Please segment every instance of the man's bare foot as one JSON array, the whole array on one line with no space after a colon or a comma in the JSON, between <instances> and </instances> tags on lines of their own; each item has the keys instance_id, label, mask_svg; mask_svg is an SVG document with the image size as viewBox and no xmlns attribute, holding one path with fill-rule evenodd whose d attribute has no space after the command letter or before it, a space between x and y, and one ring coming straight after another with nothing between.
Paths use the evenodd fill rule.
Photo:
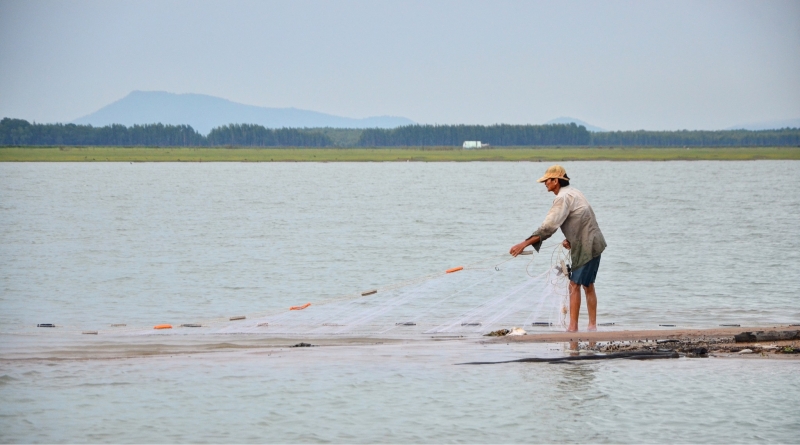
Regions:
<instances>
[{"instance_id":1,"label":"man's bare foot","mask_svg":"<svg viewBox=\"0 0 800 445\"><path fill-rule=\"evenodd\" d=\"M596 325L591 325L587 327L587 331L593 332L597 331L597 329Z\"/></svg>"},{"instance_id":2,"label":"man's bare foot","mask_svg":"<svg viewBox=\"0 0 800 445\"><path fill-rule=\"evenodd\" d=\"M567 332L578 332L578 330L577 326L573 327L574 326L569 326L566 331Z\"/></svg>"}]
</instances>

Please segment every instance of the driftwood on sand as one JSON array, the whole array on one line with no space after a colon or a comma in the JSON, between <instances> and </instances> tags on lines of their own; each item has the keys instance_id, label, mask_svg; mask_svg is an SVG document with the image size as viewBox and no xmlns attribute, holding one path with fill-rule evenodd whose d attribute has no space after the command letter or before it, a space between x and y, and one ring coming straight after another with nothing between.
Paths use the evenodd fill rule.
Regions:
<instances>
[{"instance_id":1,"label":"driftwood on sand","mask_svg":"<svg viewBox=\"0 0 800 445\"><path fill-rule=\"evenodd\" d=\"M782 341L800 339L800 331L796 330L791 331L765 331L743 332L734 336L735 342L740 343L765 342Z\"/></svg>"}]
</instances>

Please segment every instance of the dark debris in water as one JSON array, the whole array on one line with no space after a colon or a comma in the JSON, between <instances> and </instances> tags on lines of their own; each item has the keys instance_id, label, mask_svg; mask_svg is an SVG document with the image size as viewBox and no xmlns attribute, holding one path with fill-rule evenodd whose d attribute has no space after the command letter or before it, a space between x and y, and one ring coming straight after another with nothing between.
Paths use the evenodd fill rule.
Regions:
<instances>
[{"instance_id":1,"label":"dark debris in water","mask_svg":"<svg viewBox=\"0 0 800 445\"><path fill-rule=\"evenodd\" d=\"M693 338L646 340L599 342L579 342L577 350L582 351L608 354L620 352L641 352L662 353L674 352L686 357L707 357L711 354L758 354L763 355L770 354L795 354L800 353L800 347L793 343L780 345L759 343L755 342L744 345L729 337L721 338L705 338L701 339Z\"/></svg>"},{"instance_id":2,"label":"dark debris in water","mask_svg":"<svg viewBox=\"0 0 800 445\"><path fill-rule=\"evenodd\" d=\"M661 352L653 351L628 351L626 352L617 352L608 354L574 355L562 357L548 358L540 358L536 357L513 360L493 362L479 362L459 363L462 365L481 365L511 363L560 363L578 361L601 360L627 359L632 360L641 360L664 359L679 358L679 353L672 351Z\"/></svg>"},{"instance_id":3,"label":"dark debris in water","mask_svg":"<svg viewBox=\"0 0 800 445\"><path fill-rule=\"evenodd\" d=\"M559 357L536 357L505 361L460 363L466 365L512 363L573 363L577 361L605 360L616 359L641 360L676 358L682 357L705 358L711 356L751 355L767 357L773 354L800 354L800 342L796 340L778 342L778 344L760 343L741 344L735 341L733 337L717 337L685 338L648 339L625 341L610 341L604 342L586 341L570 342L569 356ZM508 334L499 330L486 335L500 336Z\"/></svg>"},{"instance_id":4,"label":"dark debris in water","mask_svg":"<svg viewBox=\"0 0 800 445\"><path fill-rule=\"evenodd\" d=\"M291 348L304 347L313 347L314 345L308 343L303 343L303 342L296 344L290 347L293 347Z\"/></svg>"},{"instance_id":5,"label":"dark debris in water","mask_svg":"<svg viewBox=\"0 0 800 445\"><path fill-rule=\"evenodd\" d=\"M633 352L640 353L663 354L678 354L679 356L694 357L707 357L710 350L709 343L716 343L716 340L702 340L662 339L660 340L618 341L606 342L581 342L577 349L583 351L588 351L606 354L625 353Z\"/></svg>"}]
</instances>

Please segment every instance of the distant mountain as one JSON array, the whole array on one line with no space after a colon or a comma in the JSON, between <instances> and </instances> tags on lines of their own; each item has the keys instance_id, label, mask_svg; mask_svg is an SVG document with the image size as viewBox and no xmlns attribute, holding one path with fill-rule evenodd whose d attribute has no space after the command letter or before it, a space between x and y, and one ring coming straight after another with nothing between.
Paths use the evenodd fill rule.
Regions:
<instances>
[{"instance_id":1,"label":"distant mountain","mask_svg":"<svg viewBox=\"0 0 800 445\"><path fill-rule=\"evenodd\" d=\"M350 128L394 128L400 126L414 124L412 120L402 117L382 116L359 119L343 117L312 111L293 108L270 108L247 105L212 96L197 94L175 94L166 92L144 91L134 91L125 97L104 107L93 113L72 121L76 124L89 124L95 126L104 126L112 124L121 124L126 125L159 123L176 125L185 124L189 125L202 134L208 134L212 128L229 124L257 124L269 128L290 127L294 128L315 127Z\"/></svg>"},{"instance_id":2,"label":"distant mountain","mask_svg":"<svg viewBox=\"0 0 800 445\"><path fill-rule=\"evenodd\" d=\"M591 125L581 120L568 117L559 117L559 118L551 120L544 124L565 124L574 123L577 125L583 125L588 131L593 132L603 132L608 131L602 128Z\"/></svg>"},{"instance_id":3,"label":"distant mountain","mask_svg":"<svg viewBox=\"0 0 800 445\"><path fill-rule=\"evenodd\" d=\"M750 130L767 130L787 128L800 128L800 119L790 119L786 120L780 120L764 121L756 123L743 124L727 128L727 130L735 130L739 129Z\"/></svg>"}]
</instances>

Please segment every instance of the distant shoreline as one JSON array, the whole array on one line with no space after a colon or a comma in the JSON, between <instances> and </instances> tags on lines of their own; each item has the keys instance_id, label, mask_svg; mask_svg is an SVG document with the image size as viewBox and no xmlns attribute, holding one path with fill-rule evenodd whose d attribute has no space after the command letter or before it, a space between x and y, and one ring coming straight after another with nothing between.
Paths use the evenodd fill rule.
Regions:
<instances>
[{"instance_id":1,"label":"distant shoreline","mask_svg":"<svg viewBox=\"0 0 800 445\"><path fill-rule=\"evenodd\" d=\"M604 161L660 161L683 160L800 160L800 147L690 147L686 148L618 147L509 147L467 150L454 147L351 148L282 148L222 147L217 148L175 147L156 148L144 147L0 147L0 162L473 162L488 161L499 162Z\"/></svg>"}]
</instances>

